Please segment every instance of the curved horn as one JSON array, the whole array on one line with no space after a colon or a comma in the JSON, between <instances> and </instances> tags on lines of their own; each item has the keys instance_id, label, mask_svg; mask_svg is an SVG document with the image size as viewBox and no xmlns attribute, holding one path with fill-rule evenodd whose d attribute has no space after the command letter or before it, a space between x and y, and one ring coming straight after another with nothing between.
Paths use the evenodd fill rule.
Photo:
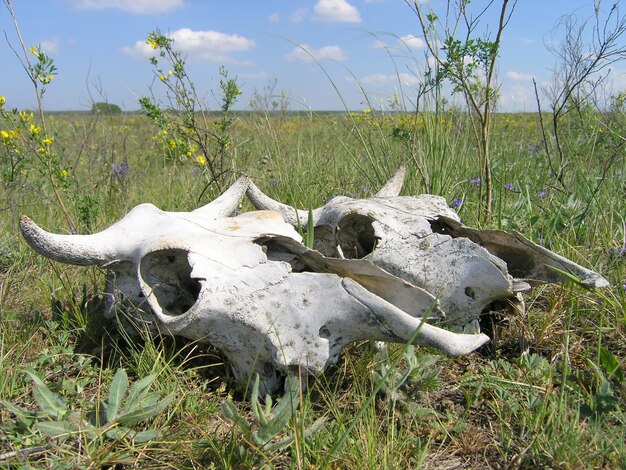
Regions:
<instances>
[{"instance_id":1,"label":"curved horn","mask_svg":"<svg viewBox=\"0 0 626 470\"><path fill-rule=\"evenodd\" d=\"M250 182L248 175L244 174L223 193L213 201L191 212L204 216L217 218L230 216L241 202Z\"/></svg>"},{"instance_id":2,"label":"curved horn","mask_svg":"<svg viewBox=\"0 0 626 470\"><path fill-rule=\"evenodd\" d=\"M375 197L393 197L398 196L402 188L407 172L407 166L403 163L396 172L388 182L376 193Z\"/></svg>"},{"instance_id":3,"label":"curved horn","mask_svg":"<svg viewBox=\"0 0 626 470\"><path fill-rule=\"evenodd\" d=\"M304 227L307 225L308 217L308 211L297 209L291 206L279 202L266 195L251 181L250 182L247 191L247 195L251 202L257 209L270 210L276 211L281 213L285 221L295 227L299 225ZM319 208L313 209L313 218L315 223L320 218L323 208Z\"/></svg>"},{"instance_id":4,"label":"curved horn","mask_svg":"<svg viewBox=\"0 0 626 470\"><path fill-rule=\"evenodd\" d=\"M24 215L20 217L20 227L22 234L29 245L39 253L51 259L65 263L79 265L89 265L94 264L103 265L116 259L117 250L114 245L115 239L110 235L103 232L90 235L62 235L46 232L38 226L28 217Z\"/></svg>"}]
</instances>

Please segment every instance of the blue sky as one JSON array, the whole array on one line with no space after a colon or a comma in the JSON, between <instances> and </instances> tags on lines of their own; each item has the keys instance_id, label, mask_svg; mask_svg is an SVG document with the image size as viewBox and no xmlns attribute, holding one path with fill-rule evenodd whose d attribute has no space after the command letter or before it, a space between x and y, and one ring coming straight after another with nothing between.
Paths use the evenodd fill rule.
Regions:
<instances>
[{"instance_id":1,"label":"blue sky","mask_svg":"<svg viewBox=\"0 0 626 470\"><path fill-rule=\"evenodd\" d=\"M90 109L92 101L108 101L128 110L138 109L138 98L149 95L154 75L148 59L151 52L145 43L147 34L157 28L173 37L176 47L186 53L190 75L211 107L218 107L211 92L217 88L219 66L223 64L242 86L239 108L246 108L255 89L260 91L273 80L277 80L276 92L285 91L291 109L345 109L335 87L350 110L367 108L361 87L377 109L400 88L410 97L425 61L423 41L419 37L419 22L404 0L42 0L14 0L14 9L27 47L38 44L54 58L59 72L43 98L46 110ZM504 111L535 111L531 77L541 84L550 82L555 61L544 44L554 39L550 33L561 16L575 11L585 18L593 14L593 0L520 0L503 37L497 75L502 83L500 109ZM26 75L5 39L0 38L0 94L6 97L8 107L34 108L36 101ZM19 47L10 16L2 3L0 10L0 26L14 48ZM613 71L616 91L626 88L626 65ZM431 5L441 12L446 0L431 0ZM306 47L319 63L313 62L301 47ZM473 4L486 4L485 0L474 0ZM494 31L496 22L494 17L490 29Z\"/></svg>"}]
</instances>

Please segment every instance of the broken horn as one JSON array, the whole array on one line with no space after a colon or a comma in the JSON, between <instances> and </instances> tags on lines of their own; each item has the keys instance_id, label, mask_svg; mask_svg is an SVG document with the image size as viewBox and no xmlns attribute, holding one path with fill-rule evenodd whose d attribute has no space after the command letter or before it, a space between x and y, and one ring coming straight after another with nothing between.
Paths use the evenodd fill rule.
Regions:
<instances>
[{"instance_id":1,"label":"broken horn","mask_svg":"<svg viewBox=\"0 0 626 470\"><path fill-rule=\"evenodd\" d=\"M405 180L407 172L407 166L403 163L388 182L376 193L375 197L394 197L399 196L401 190Z\"/></svg>"},{"instance_id":2,"label":"broken horn","mask_svg":"<svg viewBox=\"0 0 626 470\"><path fill-rule=\"evenodd\" d=\"M242 200L250 183L250 179L247 174L243 174L231 187L214 200L204 206L203 206L191 212L205 217L214 218L228 217L235 211Z\"/></svg>"},{"instance_id":3,"label":"broken horn","mask_svg":"<svg viewBox=\"0 0 626 470\"><path fill-rule=\"evenodd\" d=\"M54 260L69 264L80 265L87 265L96 264L101 266L116 258L117 250L111 241L116 240L108 233L101 232L89 235L64 235L49 233L42 229L28 217L24 215L20 217L20 228L23 235L28 244L39 253Z\"/></svg>"}]
</instances>

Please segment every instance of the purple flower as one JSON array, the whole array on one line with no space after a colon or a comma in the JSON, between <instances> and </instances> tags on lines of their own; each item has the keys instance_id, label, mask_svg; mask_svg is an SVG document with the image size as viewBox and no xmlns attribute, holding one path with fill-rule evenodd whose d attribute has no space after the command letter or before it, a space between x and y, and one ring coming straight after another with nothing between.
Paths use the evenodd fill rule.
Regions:
<instances>
[{"instance_id":1,"label":"purple flower","mask_svg":"<svg viewBox=\"0 0 626 470\"><path fill-rule=\"evenodd\" d=\"M504 188L509 191L513 191L514 189L514 187L513 183L509 182L504 185Z\"/></svg>"},{"instance_id":2,"label":"purple flower","mask_svg":"<svg viewBox=\"0 0 626 470\"><path fill-rule=\"evenodd\" d=\"M481 184L481 178L479 177L475 177L477 178L468 178L468 180L470 187L479 187Z\"/></svg>"},{"instance_id":3,"label":"purple flower","mask_svg":"<svg viewBox=\"0 0 626 470\"><path fill-rule=\"evenodd\" d=\"M548 194L545 190L541 190L541 191L536 192L536 196L540 199L542 200L546 198Z\"/></svg>"},{"instance_id":4,"label":"purple flower","mask_svg":"<svg viewBox=\"0 0 626 470\"><path fill-rule=\"evenodd\" d=\"M111 171L112 175L122 179L125 177L129 170L129 166L128 163L124 163L118 164L112 163L110 166Z\"/></svg>"},{"instance_id":5,"label":"purple flower","mask_svg":"<svg viewBox=\"0 0 626 470\"><path fill-rule=\"evenodd\" d=\"M457 198L453 200L451 204L452 206L453 207L459 209L462 205L464 200Z\"/></svg>"}]
</instances>

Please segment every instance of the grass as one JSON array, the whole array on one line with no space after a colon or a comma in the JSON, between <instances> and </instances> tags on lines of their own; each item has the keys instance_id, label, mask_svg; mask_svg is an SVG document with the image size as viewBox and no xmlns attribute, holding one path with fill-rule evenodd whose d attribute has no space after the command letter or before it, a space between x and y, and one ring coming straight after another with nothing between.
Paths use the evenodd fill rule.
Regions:
<instances>
[{"instance_id":1,"label":"grass","mask_svg":"<svg viewBox=\"0 0 626 470\"><path fill-rule=\"evenodd\" d=\"M435 351L417 347L411 355L400 344L381 354L366 343L349 346L338 364L295 394L298 407L272 442L291 436L294 440L284 447L261 444L226 415L220 403L232 403L254 432L259 430L258 414L243 391L233 387L219 353L202 344L146 334L130 336L102 318L104 274L98 269L53 264L33 252L21 239L16 222L25 213L49 231L68 232L63 216L51 199L45 178L28 165L14 182L4 181L0 221L0 399L0 464L12 467L110 467L120 464L144 468L320 467L337 468L486 468L577 468L626 466L626 383L624 376L626 349L626 255L618 255L624 247L626 208L626 160L622 145L620 157L605 166L607 155L626 128L623 112L607 130L595 121L569 122L564 135L569 161L566 186L560 186L551 179L535 114L497 114L493 140L494 218L481 222L479 188L469 181L480 174L464 114L452 111L439 115L369 112L349 113L236 113L231 154L236 171L246 171L268 195L301 208L318 207L336 193L364 198L376 192L402 161L409 164L409 174L402 194L434 193L462 203L457 210L466 225L516 230L554 251L603 274L612 286L602 291L585 290L573 284L538 287L526 295L527 316L492 319L492 342L480 352L461 358L439 357ZM104 229L140 202L150 202L165 210L190 211L218 195L213 187L198 201L205 184L196 162L166 162L152 138L157 132L142 115L96 116L81 114L51 114L47 125L54 132L56 150L73 173L77 184L71 188L72 213L83 233ZM155 430L158 436L144 443L130 438L90 440L82 433L50 438L36 427L39 417L17 420L8 403L36 413L36 387L25 371L36 373L50 390L83 417L107 396L118 370L125 369L132 383L154 373L152 389L175 397L164 411L137 424L136 431ZM313 433L306 432L322 417L325 423ZM129 164L123 176L110 165Z\"/></svg>"}]
</instances>

